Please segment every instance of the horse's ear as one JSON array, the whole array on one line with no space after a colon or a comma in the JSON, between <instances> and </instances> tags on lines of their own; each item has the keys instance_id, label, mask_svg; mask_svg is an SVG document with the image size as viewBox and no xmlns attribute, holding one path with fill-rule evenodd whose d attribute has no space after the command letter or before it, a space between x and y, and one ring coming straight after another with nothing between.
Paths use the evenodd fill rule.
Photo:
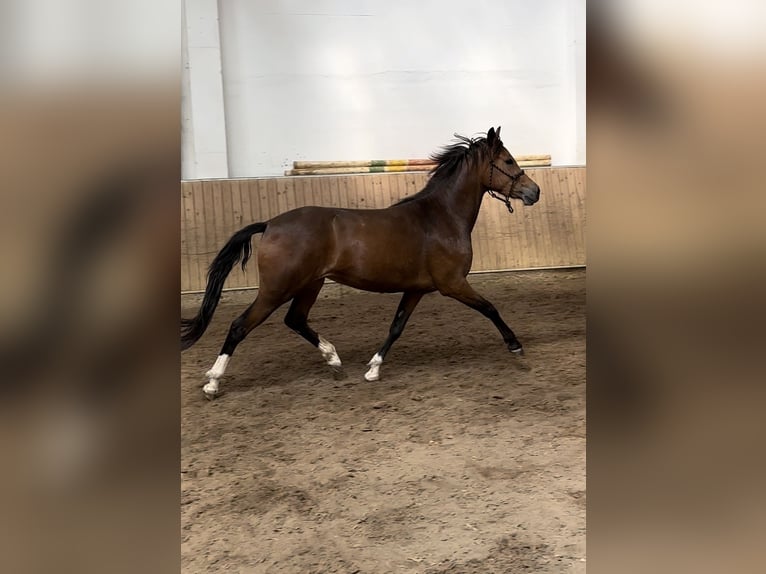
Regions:
<instances>
[{"instance_id":1,"label":"horse's ear","mask_svg":"<svg viewBox=\"0 0 766 574\"><path fill-rule=\"evenodd\" d=\"M492 145L494 142L496 135L494 127L492 127L488 130L487 135L487 140L488 144Z\"/></svg>"},{"instance_id":2,"label":"horse's ear","mask_svg":"<svg viewBox=\"0 0 766 574\"><path fill-rule=\"evenodd\" d=\"M496 130L496 137L499 141L500 137L501 126L498 126Z\"/></svg>"}]
</instances>

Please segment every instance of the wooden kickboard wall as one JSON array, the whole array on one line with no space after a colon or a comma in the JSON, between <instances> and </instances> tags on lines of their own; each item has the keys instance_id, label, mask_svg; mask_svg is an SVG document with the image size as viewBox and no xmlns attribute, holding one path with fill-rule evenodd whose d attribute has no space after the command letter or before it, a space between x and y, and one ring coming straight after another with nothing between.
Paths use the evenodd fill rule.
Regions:
<instances>
[{"instance_id":1,"label":"wooden kickboard wall","mask_svg":"<svg viewBox=\"0 0 766 574\"><path fill-rule=\"evenodd\" d=\"M306 205L317 205L353 208L381 208L422 189L428 179L428 173L408 172L355 175L293 176L249 179L196 180L182 182L181 215L181 283L183 292L205 290L207 267L233 232L252 222L265 221L287 210ZM524 207L520 201L513 201L514 213L510 215L502 203L486 195L473 234L474 257L472 271L505 270L526 268L585 265L585 167L526 168L527 173L541 188L541 200L533 207ZM259 285L255 253L244 272L237 266L227 280L226 288L250 288ZM258 234L252 239L255 250L260 238Z\"/></svg>"}]
</instances>

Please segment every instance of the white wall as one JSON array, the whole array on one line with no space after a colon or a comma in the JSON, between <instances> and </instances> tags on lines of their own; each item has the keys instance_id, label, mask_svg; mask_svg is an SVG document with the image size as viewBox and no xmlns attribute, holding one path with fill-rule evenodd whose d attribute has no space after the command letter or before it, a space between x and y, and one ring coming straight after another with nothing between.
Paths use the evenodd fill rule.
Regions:
<instances>
[{"instance_id":1,"label":"white wall","mask_svg":"<svg viewBox=\"0 0 766 574\"><path fill-rule=\"evenodd\" d=\"M217 0L183 0L182 11L182 174L185 179L199 179L227 177L229 173L224 107L218 8Z\"/></svg>"},{"instance_id":2,"label":"white wall","mask_svg":"<svg viewBox=\"0 0 766 574\"><path fill-rule=\"evenodd\" d=\"M288 0L219 0L219 9L228 174L232 177L279 175L297 159L368 159L424 157L450 141L453 132L471 135L502 124L504 140L513 154L552 153L554 164L584 164L584 0ZM189 63L193 76L195 61Z\"/></svg>"}]
</instances>

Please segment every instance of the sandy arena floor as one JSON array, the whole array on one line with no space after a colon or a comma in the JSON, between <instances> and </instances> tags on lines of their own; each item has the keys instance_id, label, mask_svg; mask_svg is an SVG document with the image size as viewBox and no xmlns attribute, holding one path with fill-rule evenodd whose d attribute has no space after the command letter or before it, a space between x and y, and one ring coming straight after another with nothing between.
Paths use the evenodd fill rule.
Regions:
<instances>
[{"instance_id":1,"label":"sandy arena floor","mask_svg":"<svg viewBox=\"0 0 766 574\"><path fill-rule=\"evenodd\" d=\"M184 572L302 573L585 573L585 270L473 275L469 282L497 307L524 345L526 356L520 359L509 353L492 324L480 314L436 293L424 298L381 368L380 382L364 382L365 365L385 338L400 296L363 293L327 285L310 315L311 326L336 346L348 378L336 381L317 350L283 325L285 306L251 334L238 348L221 383L222 396L209 402L202 395L203 374L212 365L231 322L255 296L255 292L226 294L206 335L181 357L182 429L182 556ZM183 316L196 314L198 298L184 297Z\"/></svg>"}]
</instances>

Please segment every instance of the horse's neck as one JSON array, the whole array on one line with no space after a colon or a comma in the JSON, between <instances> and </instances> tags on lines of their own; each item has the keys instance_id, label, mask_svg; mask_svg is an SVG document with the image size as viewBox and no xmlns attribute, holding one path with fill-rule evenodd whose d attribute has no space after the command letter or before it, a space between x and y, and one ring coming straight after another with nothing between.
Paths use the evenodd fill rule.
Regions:
<instances>
[{"instance_id":1,"label":"horse's neck","mask_svg":"<svg viewBox=\"0 0 766 574\"><path fill-rule=\"evenodd\" d=\"M476 222L484 193L478 177L467 172L457 177L453 185L448 185L444 192L438 195L444 207L444 215L453 221L457 227L469 235Z\"/></svg>"}]
</instances>

